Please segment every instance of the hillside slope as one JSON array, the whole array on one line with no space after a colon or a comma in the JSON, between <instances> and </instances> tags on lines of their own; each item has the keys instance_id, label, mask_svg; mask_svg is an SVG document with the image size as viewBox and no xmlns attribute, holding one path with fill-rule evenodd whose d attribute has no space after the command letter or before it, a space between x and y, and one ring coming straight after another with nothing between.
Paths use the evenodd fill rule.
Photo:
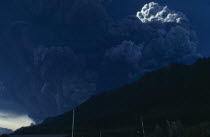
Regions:
<instances>
[{"instance_id":1,"label":"hillside slope","mask_svg":"<svg viewBox=\"0 0 210 137\"><path fill-rule=\"evenodd\" d=\"M143 78L136 82L125 86L121 88L113 90L91 98L90 100L76 108L75 117L75 136L99 136L100 132L103 132L104 136L134 136L140 127L141 117L143 117L145 123L146 131L150 131L159 124L165 127L167 122L165 121L173 121L184 127L190 127L210 120L209 113L210 115L210 83L210 59L201 59L191 66L181 65L172 65L157 71L145 74ZM14 133L17 134L60 133L71 133L72 111L71 111L54 118L50 118L44 121L43 124L37 126L20 129Z\"/></svg>"}]
</instances>

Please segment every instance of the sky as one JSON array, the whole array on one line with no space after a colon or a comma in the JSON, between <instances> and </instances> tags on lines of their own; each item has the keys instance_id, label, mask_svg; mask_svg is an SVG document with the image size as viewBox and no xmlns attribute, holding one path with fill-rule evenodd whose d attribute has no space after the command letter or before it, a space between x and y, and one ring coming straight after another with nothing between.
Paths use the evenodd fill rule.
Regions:
<instances>
[{"instance_id":1,"label":"sky","mask_svg":"<svg viewBox=\"0 0 210 137\"><path fill-rule=\"evenodd\" d=\"M34 124L36 123L30 118L29 117L29 116L22 114L16 114L9 112L11 113L4 112L0 112L0 127L10 129L14 131L21 127L31 126L29 125Z\"/></svg>"},{"instance_id":2,"label":"sky","mask_svg":"<svg viewBox=\"0 0 210 137\"><path fill-rule=\"evenodd\" d=\"M0 24L0 95L0 127L14 129L23 126L29 125L35 121L38 123L46 118L61 114L75 107L84 102L93 95L115 88L125 85L138 79L146 72L155 70L173 63L191 64L201 57L210 56L210 39L208 38L210 18L208 0L199 1L181 0L169 0L171 1L156 0L155 2L134 0L106 0L102 1L94 0L49 0L22 0L20 3L15 0L10 0L6 1L0 1L0 15L1 19Z\"/></svg>"}]
</instances>

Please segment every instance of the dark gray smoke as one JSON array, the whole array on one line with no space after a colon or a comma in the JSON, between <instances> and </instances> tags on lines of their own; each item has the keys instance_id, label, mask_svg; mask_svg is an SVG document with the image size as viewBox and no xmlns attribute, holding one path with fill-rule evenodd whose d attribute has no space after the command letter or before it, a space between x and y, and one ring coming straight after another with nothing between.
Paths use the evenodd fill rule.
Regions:
<instances>
[{"instance_id":1,"label":"dark gray smoke","mask_svg":"<svg viewBox=\"0 0 210 137\"><path fill-rule=\"evenodd\" d=\"M105 1L91 0L24 0L21 2L12 1L17 7L17 9L12 9L7 2L7 9L1 8L0 9L8 11L8 15L4 17L2 31L0 38L1 41L0 46L0 62L1 66L0 71L1 80L0 87L0 101L4 99L8 102L0 102L0 110L5 110L9 112L13 110L21 114L29 115L37 121L43 120L44 118L57 115L69 110L82 103L95 94L115 87L119 87L135 80L142 76L144 72L154 70L173 63L180 63L189 64L194 62L200 55L197 50L199 43L195 32L191 29L189 19L182 13L171 10L156 3L151 3L147 4L139 11L134 12L133 15L119 20L115 20L109 15L104 7Z\"/></svg>"},{"instance_id":2,"label":"dark gray smoke","mask_svg":"<svg viewBox=\"0 0 210 137\"><path fill-rule=\"evenodd\" d=\"M140 74L146 71L150 71L168 65L172 63L180 63L189 64L194 62L198 58L202 56L197 52L198 43L198 39L196 33L191 29L190 29L188 20L184 14L170 10L168 7L164 7L160 6L156 3L152 2L144 6L141 11L137 12L137 19L134 17L130 17L121 21L117 27L113 27L110 32L115 37L119 38L119 36L127 39L122 41L122 42L108 50L107 51L105 56L113 62L114 61L115 63L125 61L125 68L127 63L134 64L137 69L136 73Z\"/></svg>"}]
</instances>

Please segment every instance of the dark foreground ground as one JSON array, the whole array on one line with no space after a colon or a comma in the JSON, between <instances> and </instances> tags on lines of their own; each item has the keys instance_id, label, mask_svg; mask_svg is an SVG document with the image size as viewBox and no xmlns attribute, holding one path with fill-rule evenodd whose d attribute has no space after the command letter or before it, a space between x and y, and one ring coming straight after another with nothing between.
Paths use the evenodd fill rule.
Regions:
<instances>
[{"instance_id":1,"label":"dark foreground ground","mask_svg":"<svg viewBox=\"0 0 210 137\"><path fill-rule=\"evenodd\" d=\"M12 136L8 136L11 137L65 137L67 135L10 135Z\"/></svg>"}]
</instances>

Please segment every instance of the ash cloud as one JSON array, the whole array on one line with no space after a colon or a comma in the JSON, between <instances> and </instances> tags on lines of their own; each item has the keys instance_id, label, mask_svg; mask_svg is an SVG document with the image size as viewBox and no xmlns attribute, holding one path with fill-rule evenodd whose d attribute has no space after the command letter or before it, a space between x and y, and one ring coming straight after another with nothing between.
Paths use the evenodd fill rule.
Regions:
<instances>
[{"instance_id":1,"label":"ash cloud","mask_svg":"<svg viewBox=\"0 0 210 137\"><path fill-rule=\"evenodd\" d=\"M105 55L106 56L112 60L115 61L120 60L124 60L129 63L134 63L135 65L135 63L140 61L142 57L142 51L144 46L141 44L137 45L132 41L125 41L127 40L124 41L120 44L115 47L112 48L107 51Z\"/></svg>"},{"instance_id":2,"label":"ash cloud","mask_svg":"<svg viewBox=\"0 0 210 137\"><path fill-rule=\"evenodd\" d=\"M139 10L136 15L141 21L141 22L146 23L152 22L167 23L173 23L171 22L177 23L181 23L187 21L189 21L188 20L185 15L180 12L175 12L174 10L170 10L167 6L161 6L158 4L154 2L151 2L151 3L144 5L140 12Z\"/></svg>"},{"instance_id":3,"label":"ash cloud","mask_svg":"<svg viewBox=\"0 0 210 137\"><path fill-rule=\"evenodd\" d=\"M202 57L197 51L198 43L198 39L196 33L190 28L188 20L184 14L168 9L168 6L164 7L157 4L157 3L152 2L145 5L140 12L137 12L137 18L133 17L129 17L126 19L124 19L117 25L110 30L111 35L120 41L120 38L125 38L128 40L121 40L121 44L115 46L107 50L104 57L116 63L124 61L124 67L128 68L131 70L134 68L131 66L128 67L128 62L135 65L135 71L133 72L137 77L147 71L151 71L168 65L174 63L192 64L197 58ZM129 71L126 75L130 76Z\"/></svg>"},{"instance_id":4,"label":"ash cloud","mask_svg":"<svg viewBox=\"0 0 210 137\"><path fill-rule=\"evenodd\" d=\"M118 20L112 20L110 16L106 13L105 8L100 3L93 0L72 0L70 1L54 0L47 5L49 0L41 1L43 0L32 1L24 0L24 2L18 4L20 9L25 13L30 14L23 17L23 14L17 17L22 19L24 23L28 25L26 30L21 33L14 28L14 38L9 33L0 39L7 39L1 45L1 49L7 47L6 50L2 50L1 58L2 58L1 66L5 66L7 62L3 57L8 57L5 55L11 55L10 64L1 72L8 72L9 78L5 78L4 83L0 83L0 99L4 98L13 102L9 108L13 110L13 104L21 104L16 107L25 111L34 119L39 121L47 117L57 115L69 110L83 102L96 93L124 85L137 79L145 73L143 72L154 70L172 63L179 63L190 64L201 56L197 51L198 43L198 39L195 32L190 27L189 20L182 13L171 10L167 7L161 6L155 3L150 3L144 6L142 10L135 15ZM15 66L16 62L21 62L21 66L19 69ZM22 25L17 30L23 30ZM16 39L11 44L10 39ZM8 45L14 45L11 49ZM4 108L1 104L0 100L0 108ZM16 49L21 52L16 53ZM14 75L10 76L13 71ZM22 95L26 96L23 99Z\"/></svg>"},{"instance_id":5,"label":"ash cloud","mask_svg":"<svg viewBox=\"0 0 210 137\"><path fill-rule=\"evenodd\" d=\"M79 56L69 47L65 46L64 47L60 46L56 47L54 46L50 46L52 47L41 47L37 48L34 52L34 64L38 69L42 75L42 76L46 78L47 77L51 78L58 74L58 77L64 75L67 73L74 71L75 69L79 69L79 66L80 68L82 64L80 64ZM64 72L60 72L61 69Z\"/></svg>"},{"instance_id":6,"label":"ash cloud","mask_svg":"<svg viewBox=\"0 0 210 137\"><path fill-rule=\"evenodd\" d=\"M34 64L37 69L37 73L40 77L40 82L38 86L39 90L38 96L36 97L35 101L43 107L39 108L40 112L39 113L43 116L50 115L45 113L47 108L49 113L50 111L51 116L59 114L76 106L85 101L90 97L91 97L96 88L95 82L90 78L88 77L88 73L86 69L86 63L84 60L84 55L80 55L79 53L75 53L70 47L66 46L53 46L49 47L40 47L35 50L34 55Z\"/></svg>"},{"instance_id":7,"label":"ash cloud","mask_svg":"<svg viewBox=\"0 0 210 137\"><path fill-rule=\"evenodd\" d=\"M168 65L172 63L180 63L189 64L195 61L201 55L197 52L198 40L195 32L190 28L188 19L184 15L153 3L144 5L144 10L153 13L143 18L148 21L143 21L135 16L130 16L119 21L111 22L108 31L104 32L104 31L100 34L102 37L96 39L95 35L89 34L90 41L84 41L87 43L77 43L73 42L66 45L45 45L35 48L34 53L34 63L31 69L36 72L36 78L32 85L37 88L30 89L36 93L34 93L34 99L32 105L38 104L42 106L39 110L40 111L32 110L32 116L40 115L41 118L51 115L52 116L62 113L83 102L93 95L98 91L102 91L121 86L137 79L147 71L151 71ZM160 19L151 19L154 13L155 16ZM74 44L78 45L75 49Z\"/></svg>"}]
</instances>

